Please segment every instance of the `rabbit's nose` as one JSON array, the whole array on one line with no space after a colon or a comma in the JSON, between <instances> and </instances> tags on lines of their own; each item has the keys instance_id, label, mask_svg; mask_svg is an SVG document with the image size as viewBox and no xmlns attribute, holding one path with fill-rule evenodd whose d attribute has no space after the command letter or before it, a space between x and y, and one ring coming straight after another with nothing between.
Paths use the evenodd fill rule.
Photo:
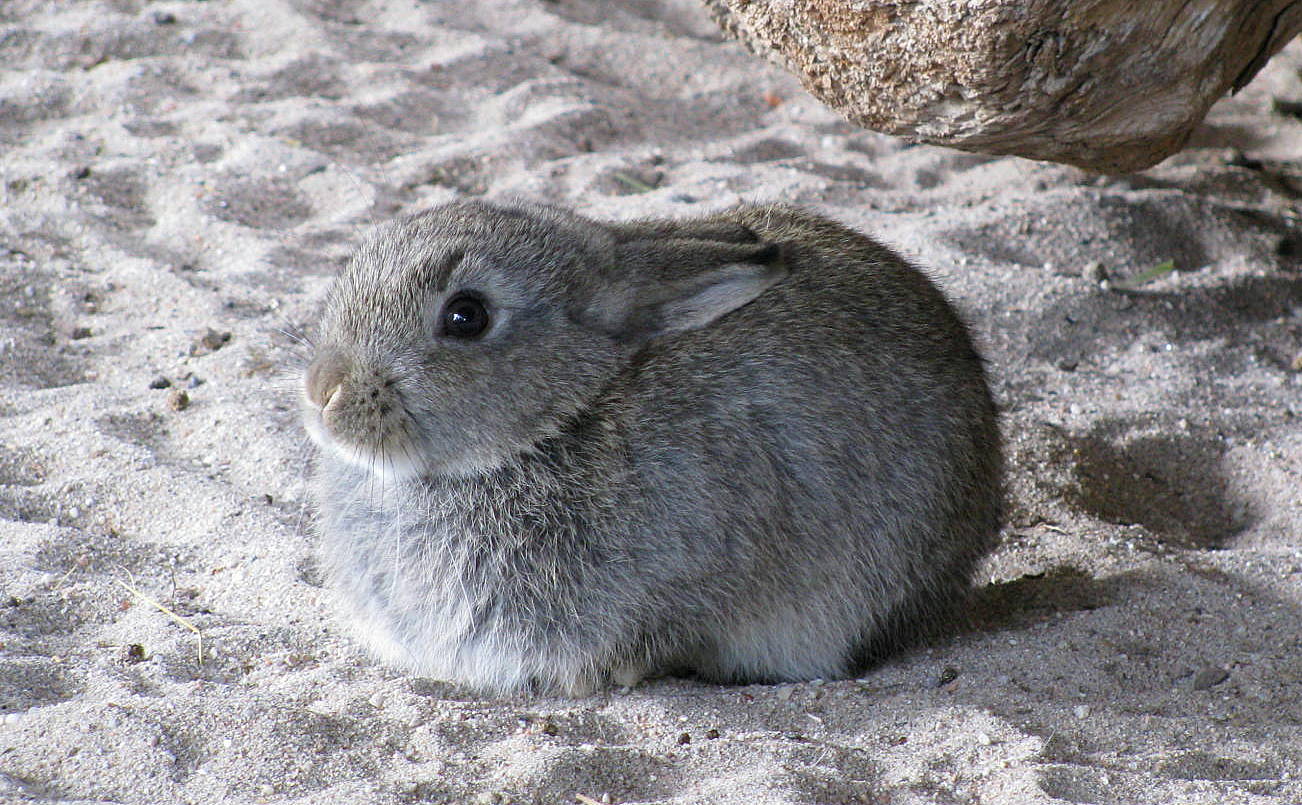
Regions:
<instances>
[{"instance_id":1,"label":"rabbit's nose","mask_svg":"<svg viewBox=\"0 0 1302 805\"><path fill-rule=\"evenodd\" d=\"M315 359L307 371L305 384L307 396L314 404L323 409L329 404L339 390L344 380L347 367L345 361L337 354L328 353Z\"/></svg>"}]
</instances>

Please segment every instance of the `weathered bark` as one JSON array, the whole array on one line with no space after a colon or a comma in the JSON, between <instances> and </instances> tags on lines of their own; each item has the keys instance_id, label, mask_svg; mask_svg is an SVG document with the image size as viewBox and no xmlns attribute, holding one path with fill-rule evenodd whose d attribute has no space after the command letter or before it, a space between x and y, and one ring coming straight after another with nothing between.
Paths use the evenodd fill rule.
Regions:
<instances>
[{"instance_id":1,"label":"weathered bark","mask_svg":"<svg viewBox=\"0 0 1302 805\"><path fill-rule=\"evenodd\" d=\"M721 26L756 52L771 57L800 76L807 90L858 125L915 140L969 150L1057 161L1100 172L1128 172L1148 167L1180 149L1216 99L1242 86L1302 28L1302 0L881 0L702 0Z\"/></svg>"}]
</instances>

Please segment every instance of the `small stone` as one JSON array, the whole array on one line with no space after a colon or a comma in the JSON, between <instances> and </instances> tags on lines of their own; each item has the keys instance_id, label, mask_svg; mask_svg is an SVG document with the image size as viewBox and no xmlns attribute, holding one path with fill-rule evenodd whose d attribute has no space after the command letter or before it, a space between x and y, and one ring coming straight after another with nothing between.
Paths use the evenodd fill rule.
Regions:
<instances>
[{"instance_id":1,"label":"small stone","mask_svg":"<svg viewBox=\"0 0 1302 805\"><path fill-rule=\"evenodd\" d=\"M690 734L686 732L682 732L677 738L677 745L683 745L690 744L691 740Z\"/></svg>"},{"instance_id":2,"label":"small stone","mask_svg":"<svg viewBox=\"0 0 1302 805\"><path fill-rule=\"evenodd\" d=\"M71 340L80 340L88 338L93 335L91 328L83 326L72 328L69 335Z\"/></svg>"},{"instance_id":3,"label":"small stone","mask_svg":"<svg viewBox=\"0 0 1302 805\"><path fill-rule=\"evenodd\" d=\"M559 735L560 731L559 727L549 719L543 722L539 730L544 734L550 736L555 736Z\"/></svg>"},{"instance_id":4,"label":"small stone","mask_svg":"<svg viewBox=\"0 0 1302 805\"><path fill-rule=\"evenodd\" d=\"M1196 673L1191 687L1196 691L1207 690L1226 681L1229 677L1229 672L1222 668L1217 666L1206 666Z\"/></svg>"},{"instance_id":5,"label":"small stone","mask_svg":"<svg viewBox=\"0 0 1302 805\"><path fill-rule=\"evenodd\" d=\"M959 670L953 667L945 667L940 674L936 683L936 687L942 687L955 681L959 676Z\"/></svg>"},{"instance_id":6,"label":"small stone","mask_svg":"<svg viewBox=\"0 0 1302 805\"><path fill-rule=\"evenodd\" d=\"M1074 716L1079 719L1086 719L1090 714L1090 707L1087 705L1076 705L1072 710Z\"/></svg>"},{"instance_id":7,"label":"small stone","mask_svg":"<svg viewBox=\"0 0 1302 805\"><path fill-rule=\"evenodd\" d=\"M977 743L984 746L988 746L992 744L992 739L986 732L978 732L975 737Z\"/></svg>"},{"instance_id":8,"label":"small stone","mask_svg":"<svg viewBox=\"0 0 1302 805\"><path fill-rule=\"evenodd\" d=\"M1272 98L1272 111L1283 115L1302 118L1302 102L1278 97Z\"/></svg>"},{"instance_id":9,"label":"small stone","mask_svg":"<svg viewBox=\"0 0 1302 805\"><path fill-rule=\"evenodd\" d=\"M79 180L83 180L90 177L92 171L89 166L79 166L72 171L71 174L72 178Z\"/></svg>"},{"instance_id":10,"label":"small stone","mask_svg":"<svg viewBox=\"0 0 1302 805\"><path fill-rule=\"evenodd\" d=\"M1085 275L1088 280L1095 283L1102 283L1108 279L1106 270L1102 263L1096 261L1089 264L1085 270Z\"/></svg>"},{"instance_id":11,"label":"small stone","mask_svg":"<svg viewBox=\"0 0 1302 805\"><path fill-rule=\"evenodd\" d=\"M163 11L155 11L151 16L152 22L157 25L169 25L177 23L177 19L175 15L169 12Z\"/></svg>"},{"instance_id":12,"label":"small stone","mask_svg":"<svg viewBox=\"0 0 1302 805\"><path fill-rule=\"evenodd\" d=\"M1260 170L1263 164L1258 160L1250 158L1239 149L1235 148L1231 148L1226 151L1224 158L1227 165L1254 170Z\"/></svg>"},{"instance_id":13,"label":"small stone","mask_svg":"<svg viewBox=\"0 0 1302 805\"><path fill-rule=\"evenodd\" d=\"M168 405L172 410L181 411L189 407L191 401L188 393L182 389L172 389L168 396Z\"/></svg>"},{"instance_id":14,"label":"small stone","mask_svg":"<svg viewBox=\"0 0 1302 805\"><path fill-rule=\"evenodd\" d=\"M221 332L208 328L190 347L190 356L201 356L219 350L229 343L232 337L231 332Z\"/></svg>"},{"instance_id":15,"label":"small stone","mask_svg":"<svg viewBox=\"0 0 1302 805\"><path fill-rule=\"evenodd\" d=\"M720 738L720 731L714 728L710 728L705 733L705 737L710 740L714 740Z\"/></svg>"},{"instance_id":16,"label":"small stone","mask_svg":"<svg viewBox=\"0 0 1302 805\"><path fill-rule=\"evenodd\" d=\"M778 699L782 701L789 701L794 693L794 685L781 685L775 690L775 694Z\"/></svg>"},{"instance_id":17,"label":"small stone","mask_svg":"<svg viewBox=\"0 0 1302 805\"><path fill-rule=\"evenodd\" d=\"M131 644L126 646L122 653L122 662L125 664L135 664L144 661L146 658L145 648L140 644Z\"/></svg>"},{"instance_id":18,"label":"small stone","mask_svg":"<svg viewBox=\"0 0 1302 805\"><path fill-rule=\"evenodd\" d=\"M169 378L162 375L159 375L151 380L148 387L151 389L164 389L170 387L172 384Z\"/></svg>"},{"instance_id":19,"label":"small stone","mask_svg":"<svg viewBox=\"0 0 1302 805\"><path fill-rule=\"evenodd\" d=\"M1056 367L1063 372L1072 372L1076 370L1079 364L1076 360L1063 358L1056 363Z\"/></svg>"}]
</instances>

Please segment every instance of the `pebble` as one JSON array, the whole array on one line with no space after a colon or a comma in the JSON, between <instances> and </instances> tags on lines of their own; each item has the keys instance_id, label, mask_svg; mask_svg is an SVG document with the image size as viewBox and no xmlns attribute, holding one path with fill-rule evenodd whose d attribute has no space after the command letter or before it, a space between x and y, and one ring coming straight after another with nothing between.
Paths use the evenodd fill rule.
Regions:
<instances>
[{"instance_id":1,"label":"pebble","mask_svg":"<svg viewBox=\"0 0 1302 805\"><path fill-rule=\"evenodd\" d=\"M1199 670L1195 676L1192 684L1193 690L1199 691L1209 689L1226 681L1229 677L1229 672L1220 667L1208 665Z\"/></svg>"},{"instance_id":2,"label":"pebble","mask_svg":"<svg viewBox=\"0 0 1302 805\"><path fill-rule=\"evenodd\" d=\"M160 374L152 379L149 383L148 387L151 389L164 389L170 387L172 384L170 379Z\"/></svg>"},{"instance_id":3,"label":"pebble","mask_svg":"<svg viewBox=\"0 0 1302 805\"><path fill-rule=\"evenodd\" d=\"M988 746L992 744L992 739L986 732L978 732L975 737L977 743L984 746Z\"/></svg>"},{"instance_id":4,"label":"pebble","mask_svg":"<svg viewBox=\"0 0 1302 805\"><path fill-rule=\"evenodd\" d=\"M172 410L181 411L189 407L191 401L188 393L182 389L174 389L169 393L168 400L168 405Z\"/></svg>"},{"instance_id":5,"label":"pebble","mask_svg":"<svg viewBox=\"0 0 1302 805\"><path fill-rule=\"evenodd\" d=\"M189 351L191 356L200 356L214 352L222 348L230 342L232 335L229 331L217 331L209 328L192 344Z\"/></svg>"},{"instance_id":6,"label":"pebble","mask_svg":"<svg viewBox=\"0 0 1302 805\"><path fill-rule=\"evenodd\" d=\"M782 701L789 701L793 695L794 689L794 685L781 685L775 690L775 694L778 699Z\"/></svg>"},{"instance_id":7,"label":"pebble","mask_svg":"<svg viewBox=\"0 0 1302 805\"><path fill-rule=\"evenodd\" d=\"M1090 707L1087 705L1076 705L1072 710L1074 716L1079 719L1086 719L1090 714Z\"/></svg>"}]
</instances>

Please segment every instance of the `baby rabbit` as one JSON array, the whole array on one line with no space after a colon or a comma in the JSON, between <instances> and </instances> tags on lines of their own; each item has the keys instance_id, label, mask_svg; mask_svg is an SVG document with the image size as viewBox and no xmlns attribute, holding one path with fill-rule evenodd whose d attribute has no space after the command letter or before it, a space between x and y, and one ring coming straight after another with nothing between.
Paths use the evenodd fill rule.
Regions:
<instances>
[{"instance_id":1,"label":"baby rabbit","mask_svg":"<svg viewBox=\"0 0 1302 805\"><path fill-rule=\"evenodd\" d=\"M788 206L746 206L695 220L603 224L551 206L456 202L389 224L360 247L329 293L305 381L305 426L321 449L314 485L328 574L372 650L408 670L498 694L520 691L584 695L607 683L630 685L646 676L682 670L725 683L841 678L882 657L961 602L975 565L993 546L1000 522L1001 455L995 413L978 355L964 326L932 283L890 250L836 223Z\"/></svg>"}]
</instances>

